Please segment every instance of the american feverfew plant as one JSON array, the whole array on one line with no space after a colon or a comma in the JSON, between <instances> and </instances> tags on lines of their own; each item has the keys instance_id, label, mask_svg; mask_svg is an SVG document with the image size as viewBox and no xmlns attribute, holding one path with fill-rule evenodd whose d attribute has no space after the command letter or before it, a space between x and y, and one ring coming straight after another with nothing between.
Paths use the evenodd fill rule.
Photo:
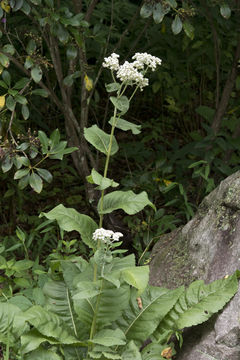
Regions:
<instances>
[{"instance_id":1,"label":"american feverfew plant","mask_svg":"<svg viewBox=\"0 0 240 360\"><path fill-rule=\"evenodd\" d=\"M109 121L111 128L110 133L106 133L96 125L85 129L84 134L86 140L105 156L105 165L102 174L93 168L87 179L100 193L98 205L99 220L98 225L92 218L73 209L60 204L50 211L41 215L51 221L56 220L62 232L67 231L78 231L82 240L92 250L92 256L88 262L80 256L72 256L67 259L51 261L47 282L46 275L35 289L30 300L23 296L0 303L0 340L6 346L8 355L10 348L14 349L18 359L31 360L39 359L68 360L112 359L129 360L156 360L171 359L175 353L174 344L170 341L174 334L179 340L181 346L182 338L181 333L183 328L204 322L214 313L221 309L237 291L237 274L216 281L206 286L203 281L194 281L186 291L183 286L173 290L149 285L149 266L136 266L134 254L123 256L125 251L119 248L124 238L122 233L103 228L104 215L120 209L133 216L147 206L155 208L145 191L137 194L132 191L114 190L120 185L108 176L109 160L119 149L114 133L116 128L136 134L140 133L141 127L122 118L128 111L132 99L138 89L142 90L148 84L147 71L154 71L161 63L160 59L146 53L135 53L130 64L127 60L123 65L119 65L119 55L114 54L104 59L103 66L111 71L113 82L106 85L106 91L116 94L110 97L113 107L113 114ZM130 96L126 97L126 91L129 86L132 91Z\"/></svg>"}]
</instances>

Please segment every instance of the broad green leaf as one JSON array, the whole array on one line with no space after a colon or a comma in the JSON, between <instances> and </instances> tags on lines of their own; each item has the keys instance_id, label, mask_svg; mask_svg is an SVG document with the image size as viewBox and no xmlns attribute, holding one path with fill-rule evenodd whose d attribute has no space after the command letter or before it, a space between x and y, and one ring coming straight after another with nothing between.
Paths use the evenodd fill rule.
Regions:
<instances>
[{"instance_id":1,"label":"broad green leaf","mask_svg":"<svg viewBox=\"0 0 240 360\"><path fill-rule=\"evenodd\" d=\"M12 297L11 297L8 302L18 307L20 310L25 311L32 306L32 302L26 297L22 295L16 295Z\"/></svg>"},{"instance_id":2,"label":"broad green leaf","mask_svg":"<svg viewBox=\"0 0 240 360\"><path fill-rule=\"evenodd\" d=\"M35 66L35 68L34 66L31 70L31 76L33 80L37 83L39 83L41 81L42 77L42 71L40 67Z\"/></svg>"},{"instance_id":3,"label":"broad green leaf","mask_svg":"<svg viewBox=\"0 0 240 360\"><path fill-rule=\"evenodd\" d=\"M64 27L59 22L55 24L54 23L53 30L55 34L58 38L61 43L66 44L68 42L69 38L69 34L65 27Z\"/></svg>"},{"instance_id":4,"label":"broad green leaf","mask_svg":"<svg viewBox=\"0 0 240 360\"><path fill-rule=\"evenodd\" d=\"M190 22L186 21L183 24L183 28L186 35L192 40L194 39L194 28L191 24Z\"/></svg>"},{"instance_id":5,"label":"broad green leaf","mask_svg":"<svg viewBox=\"0 0 240 360\"><path fill-rule=\"evenodd\" d=\"M25 176L30 172L30 169L29 168L25 169L17 170L15 174L14 175L14 179L16 180L20 179Z\"/></svg>"},{"instance_id":6,"label":"broad green leaf","mask_svg":"<svg viewBox=\"0 0 240 360\"><path fill-rule=\"evenodd\" d=\"M14 163L18 170L19 169L23 166L21 165L23 165L27 167L30 165L30 162L28 158L24 156L16 156L14 160Z\"/></svg>"},{"instance_id":7,"label":"broad green leaf","mask_svg":"<svg viewBox=\"0 0 240 360\"><path fill-rule=\"evenodd\" d=\"M15 100L14 99L10 94L8 97L7 95L6 102L6 106L10 111L14 111L16 104Z\"/></svg>"},{"instance_id":8,"label":"broad green leaf","mask_svg":"<svg viewBox=\"0 0 240 360\"><path fill-rule=\"evenodd\" d=\"M56 129L51 133L50 138L51 142L52 140L52 145L55 146L59 143L60 139L60 134L59 129Z\"/></svg>"},{"instance_id":9,"label":"broad green leaf","mask_svg":"<svg viewBox=\"0 0 240 360\"><path fill-rule=\"evenodd\" d=\"M155 206L149 201L147 193L143 191L139 194L135 194L134 192L130 191L114 191L104 196L102 209L101 207L101 203L99 200L98 206L98 210L99 214L105 214L110 213L115 210L120 209L124 210L127 214L132 215L142 210L145 206L150 205L155 210Z\"/></svg>"},{"instance_id":10,"label":"broad green leaf","mask_svg":"<svg viewBox=\"0 0 240 360\"><path fill-rule=\"evenodd\" d=\"M29 56L27 56L25 61L24 66L26 69L29 69L33 67L34 66L34 62L32 58Z\"/></svg>"},{"instance_id":11,"label":"broad green leaf","mask_svg":"<svg viewBox=\"0 0 240 360\"><path fill-rule=\"evenodd\" d=\"M153 12L153 4L148 2L145 2L141 8L140 12L140 16L143 18L147 18L151 16Z\"/></svg>"},{"instance_id":12,"label":"broad green leaf","mask_svg":"<svg viewBox=\"0 0 240 360\"><path fill-rule=\"evenodd\" d=\"M20 10L23 5L23 0L16 0L15 4L13 8L14 13L15 12L19 10Z\"/></svg>"},{"instance_id":13,"label":"broad green leaf","mask_svg":"<svg viewBox=\"0 0 240 360\"><path fill-rule=\"evenodd\" d=\"M30 39L27 45L26 50L28 54L28 55L32 56L30 55L34 55L33 54L37 48L36 42L32 39Z\"/></svg>"},{"instance_id":14,"label":"broad green leaf","mask_svg":"<svg viewBox=\"0 0 240 360\"><path fill-rule=\"evenodd\" d=\"M127 97L126 96L122 96L118 98L116 97L112 97L111 95L110 99L114 106L123 113L126 113L128 111L129 107L129 101Z\"/></svg>"},{"instance_id":15,"label":"broad green leaf","mask_svg":"<svg viewBox=\"0 0 240 360\"><path fill-rule=\"evenodd\" d=\"M29 174L25 176L20 179L18 185L19 189L21 189L21 190L25 188L29 183L30 178L30 174Z\"/></svg>"},{"instance_id":16,"label":"broad green leaf","mask_svg":"<svg viewBox=\"0 0 240 360\"><path fill-rule=\"evenodd\" d=\"M91 175L87 177L88 182L93 184L100 185L95 189L102 190L103 190L111 186L112 187L117 187L119 184L115 182L111 179L107 178L104 177L100 174L93 168L91 172Z\"/></svg>"},{"instance_id":17,"label":"broad green leaf","mask_svg":"<svg viewBox=\"0 0 240 360\"><path fill-rule=\"evenodd\" d=\"M88 353L91 359L101 359L104 355L106 359L110 359L115 360L122 359L121 355L114 350L112 350L108 345L108 347L101 345L95 345L92 351L89 351Z\"/></svg>"},{"instance_id":18,"label":"broad green leaf","mask_svg":"<svg viewBox=\"0 0 240 360\"><path fill-rule=\"evenodd\" d=\"M153 18L155 23L157 24L161 23L165 15L165 13L161 3L157 3L154 5L153 12Z\"/></svg>"},{"instance_id":19,"label":"broad green leaf","mask_svg":"<svg viewBox=\"0 0 240 360\"><path fill-rule=\"evenodd\" d=\"M130 285L134 287L138 290L138 292L137 296L140 296L146 288L148 284L149 278L149 267L147 266L140 266L138 267L134 267L122 270L122 276L124 280L125 281Z\"/></svg>"},{"instance_id":20,"label":"broad green leaf","mask_svg":"<svg viewBox=\"0 0 240 360\"><path fill-rule=\"evenodd\" d=\"M24 318L21 319L22 312L19 307L13 304L0 302L0 341L6 344L9 341L11 345L15 345L13 344L18 340L21 335L27 328L24 322ZM8 340L8 335L9 335L9 339Z\"/></svg>"},{"instance_id":21,"label":"broad green leaf","mask_svg":"<svg viewBox=\"0 0 240 360\"><path fill-rule=\"evenodd\" d=\"M52 179L53 178L51 173L48 170L44 169L38 168L36 169L38 173L41 178L49 183L51 183Z\"/></svg>"},{"instance_id":22,"label":"broad green leaf","mask_svg":"<svg viewBox=\"0 0 240 360\"><path fill-rule=\"evenodd\" d=\"M89 329L92 324L94 313L94 309L96 306L96 302L98 302L98 310L96 322L96 325L99 331L105 327L112 324L112 322L116 320L121 317L123 310L127 308L129 302L130 290L129 285L125 284L118 288L117 288L112 284L107 281L102 280L102 289L101 294L91 299L86 299L74 300L74 308L80 319Z\"/></svg>"},{"instance_id":23,"label":"broad green leaf","mask_svg":"<svg viewBox=\"0 0 240 360\"><path fill-rule=\"evenodd\" d=\"M15 51L14 46L10 44L5 44L7 45L4 45L2 49L4 50L2 51L8 54L13 55L14 55Z\"/></svg>"},{"instance_id":24,"label":"broad green leaf","mask_svg":"<svg viewBox=\"0 0 240 360\"><path fill-rule=\"evenodd\" d=\"M74 79L76 79L80 77L81 76L81 72L80 71L76 71L76 72L65 77L63 80L64 85L70 87L73 85Z\"/></svg>"},{"instance_id":25,"label":"broad green leaf","mask_svg":"<svg viewBox=\"0 0 240 360\"><path fill-rule=\"evenodd\" d=\"M130 304L127 309L123 312L122 317L118 319L117 323L119 327L123 330L128 340L134 340L136 344L140 344L153 334L159 323L173 307L181 294L184 290L183 287L173 290L157 287L149 286L144 292L141 296L141 301L142 305L140 309L136 297L136 290L132 291L131 297Z\"/></svg>"},{"instance_id":26,"label":"broad green leaf","mask_svg":"<svg viewBox=\"0 0 240 360\"><path fill-rule=\"evenodd\" d=\"M30 82L30 79L25 77L23 78L22 78L18 81L17 81L13 87L13 89L21 90L22 89Z\"/></svg>"},{"instance_id":27,"label":"broad green leaf","mask_svg":"<svg viewBox=\"0 0 240 360\"><path fill-rule=\"evenodd\" d=\"M107 134L96 125L91 126L93 127L88 128L84 128L84 136L87 141L91 144L98 150L107 155L110 143L110 135ZM110 155L114 155L118 150L118 145L116 140L114 136L113 137L112 146Z\"/></svg>"},{"instance_id":28,"label":"broad green leaf","mask_svg":"<svg viewBox=\"0 0 240 360\"><path fill-rule=\"evenodd\" d=\"M0 86L6 89L8 89L8 86L7 85L4 81L0 80Z\"/></svg>"},{"instance_id":29,"label":"broad green leaf","mask_svg":"<svg viewBox=\"0 0 240 360\"><path fill-rule=\"evenodd\" d=\"M29 184L35 192L40 193L42 191L43 183L43 182L40 176L33 172L32 172L29 179Z\"/></svg>"},{"instance_id":30,"label":"broad green leaf","mask_svg":"<svg viewBox=\"0 0 240 360\"><path fill-rule=\"evenodd\" d=\"M44 216L51 220L56 220L60 228L66 231L78 231L84 243L88 245L91 248L95 248L96 244L92 238L93 232L97 229L97 225L89 216L82 214L78 213L75 209L70 208L66 208L61 204L53 209L47 213L43 213L39 216Z\"/></svg>"},{"instance_id":31,"label":"broad green leaf","mask_svg":"<svg viewBox=\"0 0 240 360\"><path fill-rule=\"evenodd\" d=\"M228 4L224 3L225 4L221 5L220 10L221 15L226 19L229 19L231 15L231 10Z\"/></svg>"},{"instance_id":32,"label":"broad green leaf","mask_svg":"<svg viewBox=\"0 0 240 360\"><path fill-rule=\"evenodd\" d=\"M69 288L64 281L54 281L50 280L44 284L43 291L46 298L46 303L47 309L60 317L64 324L66 324L72 331L75 335L77 334L79 338L88 338L87 329L83 328L83 323L80 323L78 319L74 310ZM73 276L71 282L71 284L73 280Z\"/></svg>"},{"instance_id":33,"label":"broad green leaf","mask_svg":"<svg viewBox=\"0 0 240 360\"><path fill-rule=\"evenodd\" d=\"M180 15L176 15L172 23L172 30L174 34L175 35L179 34L181 32L183 25L181 20L179 16Z\"/></svg>"},{"instance_id":34,"label":"broad green leaf","mask_svg":"<svg viewBox=\"0 0 240 360\"><path fill-rule=\"evenodd\" d=\"M26 105L27 104L27 100L26 97L22 96L23 95L16 94L15 97L16 102L21 103L19 104Z\"/></svg>"},{"instance_id":35,"label":"broad green leaf","mask_svg":"<svg viewBox=\"0 0 240 360\"><path fill-rule=\"evenodd\" d=\"M9 59L5 54L1 53L0 54L0 63L2 66L7 68L8 67L10 63Z\"/></svg>"},{"instance_id":36,"label":"broad green leaf","mask_svg":"<svg viewBox=\"0 0 240 360\"><path fill-rule=\"evenodd\" d=\"M85 299L94 297L100 293L100 284L96 282L82 281L77 284L77 291L73 297L73 299Z\"/></svg>"},{"instance_id":37,"label":"broad green leaf","mask_svg":"<svg viewBox=\"0 0 240 360\"><path fill-rule=\"evenodd\" d=\"M139 349L134 342L134 341L131 340L127 345L124 350L122 354L122 360L142 360L142 357L140 352Z\"/></svg>"},{"instance_id":38,"label":"broad green leaf","mask_svg":"<svg viewBox=\"0 0 240 360\"><path fill-rule=\"evenodd\" d=\"M29 4L25 1L24 2L22 8L21 6L21 10L25 15L29 15L29 14L31 10L31 8Z\"/></svg>"},{"instance_id":39,"label":"broad green leaf","mask_svg":"<svg viewBox=\"0 0 240 360\"><path fill-rule=\"evenodd\" d=\"M176 320L176 324L178 329L182 329L190 326L199 324L207 320L211 316L215 313L222 309L225 304L234 296L238 289L238 282L235 274L227 278L217 280L207 285L205 285L203 281L196 281L190 285L185 294L182 295L172 311L178 312L178 319Z\"/></svg>"},{"instance_id":40,"label":"broad green leaf","mask_svg":"<svg viewBox=\"0 0 240 360\"><path fill-rule=\"evenodd\" d=\"M142 359L145 360L163 360L167 358L170 359L176 354L176 351L174 349L174 345L165 343L166 344L160 344L152 342L144 348L141 354L142 354ZM167 350L168 357L164 356L165 357L161 356L161 353L165 350Z\"/></svg>"},{"instance_id":41,"label":"broad green leaf","mask_svg":"<svg viewBox=\"0 0 240 360\"><path fill-rule=\"evenodd\" d=\"M2 77L4 81L8 86L9 88L11 84L11 77L10 73L6 70L4 70L2 74Z\"/></svg>"},{"instance_id":42,"label":"broad green leaf","mask_svg":"<svg viewBox=\"0 0 240 360\"><path fill-rule=\"evenodd\" d=\"M95 335L91 342L97 344L107 346L121 345L125 345L126 341L126 339L124 333L119 329L112 330L110 329L103 329Z\"/></svg>"},{"instance_id":43,"label":"broad green leaf","mask_svg":"<svg viewBox=\"0 0 240 360\"><path fill-rule=\"evenodd\" d=\"M120 118L117 118L116 125L114 126L124 131L126 131L131 130L134 135L139 134L141 131L141 125L139 125L132 123ZM114 119L112 116L109 122L112 126L114 123Z\"/></svg>"},{"instance_id":44,"label":"broad green leaf","mask_svg":"<svg viewBox=\"0 0 240 360\"><path fill-rule=\"evenodd\" d=\"M45 98L49 96L49 94L47 90L43 89L36 89L32 91L31 94L36 95L43 97L45 97Z\"/></svg>"},{"instance_id":45,"label":"broad green leaf","mask_svg":"<svg viewBox=\"0 0 240 360\"><path fill-rule=\"evenodd\" d=\"M50 337L57 340L63 344L75 344L80 343L71 333L71 332L67 325L62 321L60 317L38 305L36 305L29 309L24 313L25 321L29 322L33 327L46 337Z\"/></svg>"},{"instance_id":46,"label":"broad green leaf","mask_svg":"<svg viewBox=\"0 0 240 360\"><path fill-rule=\"evenodd\" d=\"M114 82L114 83L107 84L105 85L106 89L107 92L111 92L118 91L120 89L121 85L118 83Z\"/></svg>"},{"instance_id":47,"label":"broad green leaf","mask_svg":"<svg viewBox=\"0 0 240 360\"><path fill-rule=\"evenodd\" d=\"M78 51L76 47L72 44L68 46L67 49L66 53L67 57L69 60L73 60L77 57Z\"/></svg>"},{"instance_id":48,"label":"broad green leaf","mask_svg":"<svg viewBox=\"0 0 240 360\"><path fill-rule=\"evenodd\" d=\"M44 348L40 348L33 351L29 354L28 354L23 358L26 360L62 360L64 359L52 350L48 350Z\"/></svg>"},{"instance_id":49,"label":"broad green leaf","mask_svg":"<svg viewBox=\"0 0 240 360\"><path fill-rule=\"evenodd\" d=\"M27 120L28 119L30 114L29 109L27 105L22 105L22 107L21 111L24 119Z\"/></svg>"},{"instance_id":50,"label":"broad green leaf","mask_svg":"<svg viewBox=\"0 0 240 360\"><path fill-rule=\"evenodd\" d=\"M217 280L207 285L206 286L202 280L198 280L192 283L181 295L175 305L166 316L159 324L154 334L154 336L159 343L159 338L164 339L164 333L171 331L176 331L188 327L202 323L210 318L215 313L219 311L234 295L237 291L238 287L238 281L237 281L236 273L226 279Z\"/></svg>"},{"instance_id":51,"label":"broad green leaf","mask_svg":"<svg viewBox=\"0 0 240 360\"><path fill-rule=\"evenodd\" d=\"M38 133L38 138L40 141L42 148L42 153L45 154L48 152L49 140L47 136L44 131L39 130Z\"/></svg>"}]
</instances>

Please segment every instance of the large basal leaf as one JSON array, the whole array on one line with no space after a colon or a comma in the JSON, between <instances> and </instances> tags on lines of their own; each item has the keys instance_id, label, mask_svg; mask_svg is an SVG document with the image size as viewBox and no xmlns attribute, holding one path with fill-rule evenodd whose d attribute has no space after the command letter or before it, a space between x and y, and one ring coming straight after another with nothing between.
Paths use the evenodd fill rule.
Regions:
<instances>
[{"instance_id":1,"label":"large basal leaf","mask_svg":"<svg viewBox=\"0 0 240 360\"><path fill-rule=\"evenodd\" d=\"M141 296L141 305L137 302L136 295L136 291L132 291L131 299L129 307L124 311L121 318L117 322L118 326L123 330L128 340L133 340L140 345L152 334L157 327L159 323L166 315L175 304L179 297L182 293L184 291L183 287L173 290L157 287L149 286Z\"/></svg>"},{"instance_id":2,"label":"large basal leaf","mask_svg":"<svg viewBox=\"0 0 240 360\"><path fill-rule=\"evenodd\" d=\"M121 317L123 310L127 308L129 302L130 292L130 288L128 285L124 285L119 288L117 288L111 283L102 279L102 285L101 294L94 298L88 299L74 300L74 308L79 317L80 321L84 322L88 328L92 323L94 314L94 310L96 307L96 302L98 302L98 312L96 322L97 329L100 330L104 327L108 326L114 321Z\"/></svg>"},{"instance_id":3,"label":"large basal leaf","mask_svg":"<svg viewBox=\"0 0 240 360\"><path fill-rule=\"evenodd\" d=\"M0 342L4 343L6 344L9 340L12 345L26 329L26 325L24 323L24 319L21 318L22 310L21 312L20 308L12 304L0 302ZM8 337L9 335L9 339L8 341Z\"/></svg>"},{"instance_id":4,"label":"large basal leaf","mask_svg":"<svg viewBox=\"0 0 240 360\"><path fill-rule=\"evenodd\" d=\"M34 350L38 349L41 344L47 342L52 345L59 344L59 341L47 337L38 332L36 329L33 329L21 336L21 340L22 352L24 354L26 354Z\"/></svg>"},{"instance_id":5,"label":"large basal leaf","mask_svg":"<svg viewBox=\"0 0 240 360\"><path fill-rule=\"evenodd\" d=\"M126 343L126 339L124 333L119 329L111 330L113 329L103 329L95 335L91 341L93 343L106 346L123 345L127 344Z\"/></svg>"},{"instance_id":6,"label":"large basal leaf","mask_svg":"<svg viewBox=\"0 0 240 360\"><path fill-rule=\"evenodd\" d=\"M217 280L207 285L204 284L203 281L197 281L191 284L187 290L184 297L184 293L180 298L173 310L177 312L179 316L176 322L177 328L180 329L194 325L200 324L208 319L215 313L222 309L225 304L234 296L238 289L238 283L237 278L235 274L227 278Z\"/></svg>"},{"instance_id":7,"label":"large basal leaf","mask_svg":"<svg viewBox=\"0 0 240 360\"><path fill-rule=\"evenodd\" d=\"M60 228L66 231L78 231L84 243L88 245L91 248L95 248L96 245L92 238L93 232L97 229L97 225L89 216L82 214L78 213L75 209L70 208L66 208L61 204L53 209L47 213L41 213L40 217L44 215L46 217L50 220L56 220Z\"/></svg>"},{"instance_id":8,"label":"large basal leaf","mask_svg":"<svg viewBox=\"0 0 240 360\"><path fill-rule=\"evenodd\" d=\"M25 360L62 360L63 358L54 352L55 351L48 350L44 348L40 348L40 349L35 350L29 354L26 355Z\"/></svg>"},{"instance_id":9,"label":"large basal leaf","mask_svg":"<svg viewBox=\"0 0 240 360\"><path fill-rule=\"evenodd\" d=\"M87 141L91 144L98 150L107 155L110 143L110 135L109 135L102 130L96 125L91 126L93 127L88 128L84 128L84 136ZM119 147L118 146L117 142L114 136L113 135L112 144L112 145L110 154L113 155L117 152Z\"/></svg>"},{"instance_id":10,"label":"large basal leaf","mask_svg":"<svg viewBox=\"0 0 240 360\"><path fill-rule=\"evenodd\" d=\"M207 285L206 286L202 280L198 280L192 283L189 287L179 298L175 305L158 327L153 336L158 339L163 337L163 333L172 330L174 331L202 323L210 318L215 313L219 311L234 295L237 291L238 287L237 275L235 274L225 279L217 280Z\"/></svg>"},{"instance_id":11,"label":"large basal leaf","mask_svg":"<svg viewBox=\"0 0 240 360\"><path fill-rule=\"evenodd\" d=\"M131 340L127 345L124 350L122 354L122 360L142 360L142 357L138 347L135 345L134 341Z\"/></svg>"},{"instance_id":12,"label":"large basal leaf","mask_svg":"<svg viewBox=\"0 0 240 360\"><path fill-rule=\"evenodd\" d=\"M147 266L138 266L140 267L135 267L129 268L122 270L122 276L125 282L139 290L137 295L140 296L141 294L146 288L148 284L149 278L149 267Z\"/></svg>"},{"instance_id":13,"label":"large basal leaf","mask_svg":"<svg viewBox=\"0 0 240 360\"><path fill-rule=\"evenodd\" d=\"M68 327L62 320L59 316L47 310L40 306L36 305L29 309L24 313L25 320L28 322L43 335L46 337L50 337L57 340L63 344L80 344L84 345L83 343L79 342L77 338L73 335L72 335L71 331Z\"/></svg>"},{"instance_id":14,"label":"large basal leaf","mask_svg":"<svg viewBox=\"0 0 240 360\"><path fill-rule=\"evenodd\" d=\"M98 210L99 214L105 214L110 213L115 210L120 209L124 210L127 214L132 215L137 213L142 210L145 206L150 205L155 211L155 207L149 199L147 193L144 191L139 194L136 194L132 191L114 191L104 196L102 209L101 206L101 200L99 201L98 206Z\"/></svg>"}]
</instances>

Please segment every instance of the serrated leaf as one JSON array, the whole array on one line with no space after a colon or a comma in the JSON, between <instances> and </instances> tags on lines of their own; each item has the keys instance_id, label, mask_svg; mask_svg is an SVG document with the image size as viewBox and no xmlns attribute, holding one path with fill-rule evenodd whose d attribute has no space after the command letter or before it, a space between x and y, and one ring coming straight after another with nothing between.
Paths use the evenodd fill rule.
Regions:
<instances>
[{"instance_id":1,"label":"serrated leaf","mask_svg":"<svg viewBox=\"0 0 240 360\"><path fill-rule=\"evenodd\" d=\"M159 323L173 307L181 294L184 290L183 287L173 290L158 287L148 286L147 288L141 296L141 308L139 308L138 303L136 297L136 291L132 291L131 299L129 306L123 313L121 318L117 322L118 326L123 330L128 340L134 340L137 345L140 344L151 335L152 335Z\"/></svg>"},{"instance_id":2,"label":"serrated leaf","mask_svg":"<svg viewBox=\"0 0 240 360\"><path fill-rule=\"evenodd\" d=\"M126 341L126 339L124 333L119 329L111 330L113 329L104 329L95 334L94 338L90 341L93 343L106 346L123 345L125 345Z\"/></svg>"},{"instance_id":3,"label":"serrated leaf","mask_svg":"<svg viewBox=\"0 0 240 360\"><path fill-rule=\"evenodd\" d=\"M31 76L33 80L37 83L39 83L41 81L42 77L42 71L40 67L35 67L31 69Z\"/></svg>"},{"instance_id":4,"label":"serrated leaf","mask_svg":"<svg viewBox=\"0 0 240 360\"><path fill-rule=\"evenodd\" d=\"M145 2L141 8L140 12L140 16L143 18L147 18L151 16L153 12L153 4L151 3Z\"/></svg>"},{"instance_id":5,"label":"serrated leaf","mask_svg":"<svg viewBox=\"0 0 240 360\"><path fill-rule=\"evenodd\" d=\"M141 125L138 125L125 120L121 118L117 118L116 121L117 119L115 126L116 127L124 131L126 131L131 130L133 134L137 135L138 134L141 132ZM114 122L114 117L111 117L111 119L109 121L110 124L113 125L115 121Z\"/></svg>"},{"instance_id":6,"label":"serrated leaf","mask_svg":"<svg viewBox=\"0 0 240 360\"><path fill-rule=\"evenodd\" d=\"M179 34L181 32L183 25L181 20L179 16L180 15L176 15L173 21L171 26L172 28L172 30L174 34L175 35Z\"/></svg>"},{"instance_id":7,"label":"serrated leaf","mask_svg":"<svg viewBox=\"0 0 240 360\"><path fill-rule=\"evenodd\" d=\"M92 238L93 232L97 229L97 225L89 216L82 214L78 213L75 209L70 208L66 208L61 204L53 209L47 213L42 213L41 216L44 216L51 220L56 220L60 228L66 231L78 231L82 238L83 242L93 249L96 245Z\"/></svg>"},{"instance_id":8,"label":"serrated leaf","mask_svg":"<svg viewBox=\"0 0 240 360\"><path fill-rule=\"evenodd\" d=\"M33 172L30 176L29 180L29 184L35 192L40 193L42 190L43 186L43 182L40 176Z\"/></svg>"},{"instance_id":9,"label":"serrated leaf","mask_svg":"<svg viewBox=\"0 0 240 360\"><path fill-rule=\"evenodd\" d=\"M107 134L96 125L91 126L93 127L88 128L84 128L84 136L87 141L91 144L98 150L107 155L109 147L110 141L110 135ZM111 152L111 155L114 155L118 150L118 145L116 140L114 136L113 137Z\"/></svg>"},{"instance_id":10,"label":"serrated leaf","mask_svg":"<svg viewBox=\"0 0 240 360\"><path fill-rule=\"evenodd\" d=\"M101 201L99 201L98 206L98 210L99 214L105 214L110 213L115 210L120 209L124 210L127 214L132 215L142 210L145 206L150 205L155 210L155 206L150 201L146 192L144 191L139 194L136 194L132 191L114 191L104 196L103 203L101 209Z\"/></svg>"},{"instance_id":11,"label":"serrated leaf","mask_svg":"<svg viewBox=\"0 0 240 360\"><path fill-rule=\"evenodd\" d=\"M228 6L225 2L222 6L221 4L220 11L221 15L226 19L229 19L231 15L231 10L229 6L229 4Z\"/></svg>"},{"instance_id":12,"label":"serrated leaf","mask_svg":"<svg viewBox=\"0 0 240 360\"><path fill-rule=\"evenodd\" d=\"M197 281L191 284L187 290L185 295L186 296L182 295L173 310L174 311L178 312L178 318L176 321L176 325L178 329L182 329L190 326L199 324L205 321L215 313L222 309L225 304L234 296L238 289L238 282L235 274L227 278L217 280L207 285L205 285L203 281ZM187 308L182 307L183 303L187 305Z\"/></svg>"}]
</instances>

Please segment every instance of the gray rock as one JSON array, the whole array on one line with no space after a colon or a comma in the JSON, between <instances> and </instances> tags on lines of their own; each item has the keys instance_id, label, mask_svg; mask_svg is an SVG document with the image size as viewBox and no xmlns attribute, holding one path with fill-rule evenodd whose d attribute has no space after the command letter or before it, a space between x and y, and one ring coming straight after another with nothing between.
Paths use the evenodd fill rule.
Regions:
<instances>
[{"instance_id":1,"label":"gray rock","mask_svg":"<svg viewBox=\"0 0 240 360\"><path fill-rule=\"evenodd\" d=\"M203 200L195 217L183 227L163 236L153 248L150 266L150 283L154 285L175 288L183 284L187 286L196 279L203 279L207 283L233 273L236 269L240 269L240 171L223 180L220 185ZM177 356L177 360L240 360L240 290L219 315L206 323L186 330L184 337L184 344Z\"/></svg>"}]
</instances>

